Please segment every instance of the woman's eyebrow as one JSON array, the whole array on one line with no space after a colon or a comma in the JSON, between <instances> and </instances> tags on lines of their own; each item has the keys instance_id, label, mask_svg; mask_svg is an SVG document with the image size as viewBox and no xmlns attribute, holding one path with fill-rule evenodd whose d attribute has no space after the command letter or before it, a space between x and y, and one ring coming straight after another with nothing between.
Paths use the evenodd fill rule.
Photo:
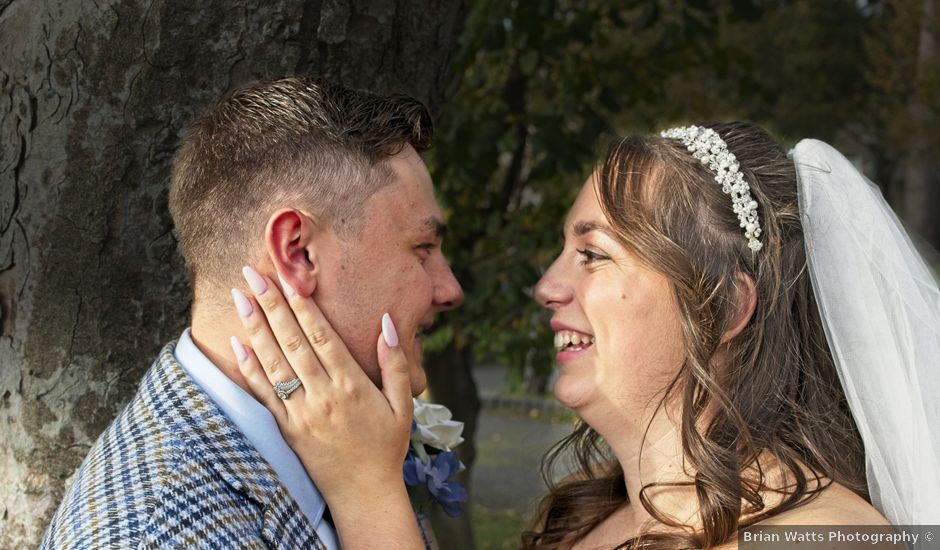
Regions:
<instances>
[{"instance_id":1,"label":"woman's eyebrow","mask_svg":"<svg viewBox=\"0 0 940 550\"><path fill-rule=\"evenodd\" d=\"M600 231L613 238L616 238L615 234L607 226L594 221L580 221L575 223L573 229L573 234L576 236L582 236L592 231Z\"/></svg>"}]
</instances>

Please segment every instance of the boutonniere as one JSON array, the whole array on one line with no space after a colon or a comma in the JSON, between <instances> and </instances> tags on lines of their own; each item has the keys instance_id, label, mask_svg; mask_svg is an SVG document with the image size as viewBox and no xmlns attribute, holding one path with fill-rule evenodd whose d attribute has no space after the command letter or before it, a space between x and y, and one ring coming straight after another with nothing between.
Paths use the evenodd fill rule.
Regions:
<instances>
[{"instance_id":1,"label":"boutonniere","mask_svg":"<svg viewBox=\"0 0 940 550\"><path fill-rule=\"evenodd\" d=\"M450 478L465 468L452 449L464 441L461 435L464 426L462 422L452 420L452 413L442 405L428 403L414 399L414 417L409 450L404 463L403 471L406 485L414 489L411 493L413 503L419 507L421 489L425 488L431 499L439 504L447 515L453 517L458 516L461 512L459 503L468 501L467 491L460 483Z\"/></svg>"}]
</instances>

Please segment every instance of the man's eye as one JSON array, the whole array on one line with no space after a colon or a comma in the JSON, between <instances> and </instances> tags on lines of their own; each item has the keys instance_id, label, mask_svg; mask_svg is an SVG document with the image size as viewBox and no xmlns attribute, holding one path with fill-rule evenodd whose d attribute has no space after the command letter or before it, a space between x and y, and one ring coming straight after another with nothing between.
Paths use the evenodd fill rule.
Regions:
<instances>
[{"instance_id":1,"label":"man's eye","mask_svg":"<svg viewBox=\"0 0 940 550\"><path fill-rule=\"evenodd\" d=\"M579 261L580 265L585 265L590 264L594 262L602 260L609 259L608 257L594 252L588 249L578 249L577 251L581 257Z\"/></svg>"},{"instance_id":2,"label":"man's eye","mask_svg":"<svg viewBox=\"0 0 940 550\"><path fill-rule=\"evenodd\" d=\"M426 243L419 245L415 248L419 251L419 257L423 260L428 258L436 247L436 244L432 243Z\"/></svg>"}]
</instances>

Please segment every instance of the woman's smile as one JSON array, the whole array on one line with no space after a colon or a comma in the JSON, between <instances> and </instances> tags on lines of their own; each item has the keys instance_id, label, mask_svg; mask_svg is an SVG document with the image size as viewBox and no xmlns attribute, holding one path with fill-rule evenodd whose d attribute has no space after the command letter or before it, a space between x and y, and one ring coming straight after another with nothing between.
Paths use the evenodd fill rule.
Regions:
<instances>
[{"instance_id":1,"label":"woman's smile","mask_svg":"<svg viewBox=\"0 0 940 550\"><path fill-rule=\"evenodd\" d=\"M554 339L554 348L556 352L556 359L559 364L565 364L576 359L584 354L587 350L593 346L595 339L593 335L580 331L572 329L561 323L556 321L552 321L551 327L555 334Z\"/></svg>"}]
</instances>

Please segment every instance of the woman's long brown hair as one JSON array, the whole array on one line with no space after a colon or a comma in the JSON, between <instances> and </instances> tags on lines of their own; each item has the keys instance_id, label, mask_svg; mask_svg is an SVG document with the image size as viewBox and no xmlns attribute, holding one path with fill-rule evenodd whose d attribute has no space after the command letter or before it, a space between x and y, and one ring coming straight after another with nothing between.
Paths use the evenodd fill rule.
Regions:
<instances>
[{"instance_id":1,"label":"woman's long brown hair","mask_svg":"<svg viewBox=\"0 0 940 550\"><path fill-rule=\"evenodd\" d=\"M752 254L732 208L730 197L722 192L709 169L691 156L680 142L656 137L630 137L613 143L598 173L598 200L622 243L644 263L670 279L682 324L686 360L664 393L659 410L668 402L680 402L682 447L687 470L695 474L689 483L645 483L638 504L660 523L658 530L623 541L617 548L705 548L729 541L739 529L806 503L832 482L840 483L867 499L862 443L836 374L806 268L795 168L775 139L758 127L742 123L708 125L722 137L736 156L758 208L763 249ZM563 549L575 543L628 502L623 472L598 434L583 422L570 436L558 443L543 461L543 475L550 488L532 528L521 537L523 549ZM699 506L698 526L684 525L658 511L647 493L652 487L693 485ZM743 272L756 282L757 308L745 329L728 343L720 365L713 359L736 310L736 278ZM578 472L560 485L550 480L561 457L575 456ZM785 488L771 487L762 466L766 457L785 472L789 482ZM769 492L783 493L772 506L764 503Z\"/></svg>"}]
</instances>

